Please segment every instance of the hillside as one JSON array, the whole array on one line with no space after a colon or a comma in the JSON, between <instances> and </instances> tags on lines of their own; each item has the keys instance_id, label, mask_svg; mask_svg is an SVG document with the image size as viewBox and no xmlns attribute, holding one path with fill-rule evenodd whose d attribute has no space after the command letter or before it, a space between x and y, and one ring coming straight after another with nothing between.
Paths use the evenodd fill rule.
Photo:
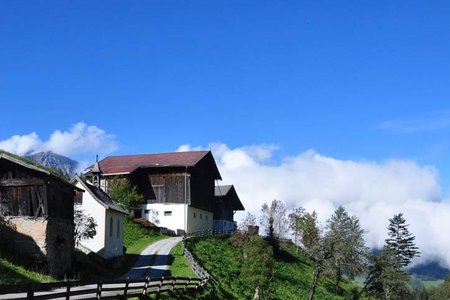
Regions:
<instances>
[{"instance_id":1,"label":"hillside","mask_svg":"<svg viewBox=\"0 0 450 300\"><path fill-rule=\"evenodd\" d=\"M196 240L192 245L192 251L199 261L211 274L213 278L212 282L213 288L217 293L214 297L221 299L246 299L253 295L253 289L246 288L246 284L242 280L242 268L243 264L242 249L232 242L230 237L211 237ZM270 286L271 293L275 299L307 299L310 284L312 277L312 268L310 262L301 250L297 251L292 243L285 242L280 245L280 249L274 254L273 273ZM315 299L324 300L353 299L359 293L360 288L348 282L340 285L344 292L344 296L337 296L333 295L332 281L325 277L321 281Z\"/></svg>"}]
</instances>

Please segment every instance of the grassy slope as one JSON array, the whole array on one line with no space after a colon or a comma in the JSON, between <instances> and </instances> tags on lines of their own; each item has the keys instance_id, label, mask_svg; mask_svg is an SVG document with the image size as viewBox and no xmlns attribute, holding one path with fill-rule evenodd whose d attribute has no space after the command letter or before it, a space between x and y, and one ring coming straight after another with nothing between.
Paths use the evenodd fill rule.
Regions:
<instances>
[{"instance_id":1,"label":"grassy slope","mask_svg":"<svg viewBox=\"0 0 450 300\"><path fill-rule=\"evenodd\" d=\"M56 280L48 275L39 274L41 273L31 271L23 267L14 264L4 258L0 258L0 284L23 284L33 282L52 282Z\"/></svg>"},{"instance_id":2,"label":"grassy slope","mask_svg":"<svg viewBox=\"0 0 450 300\"><path fill-rule=\"evenodd\" d=\"M134 263L143 249L144 249L150 244L154 242L167 237L152 230L126 220L124 228L124 242L127 246L127 251L119 265L115 267L111 267L91 258L79 251L75 251L74 274L75 277L83 280L111 279L121 275L129 269ZM33 282L47 282L56 281L52 277L36 272L29 271L24 267L14 263L10 260L0 257L0 284L19 284Z\"/></svg>"},{"instance_id":3,"label":"grassy slope","mask_svg":"<svg viewBox=\"0 0 450 300\"><path fill-rule=\"evenodd\" d=\"M210 238L206 239L202 239L196 242L193 251L198 259L213 276L217 285L216 288L220 288L227 293L226 299L243 299L248 292L243 290L239 280L241 261L241 256L239 248L231 244L228 238ZM312 268L308 260L301 251L297 253L294 247L284 243L281 250L277 256L274 265L273 291L276 299L307 299L307 296L312 276ZM336 299L346 299L343 297L338 297L333 295L332 290L332 284L330 280L322 279L318 288L315 299L321 300ZM357 287L347 282L341 286L347 294L351 293L352 289L357 289Z\"/></svg>"},{"instance_id":4,"label":"grassy slope","mask_svg":"<svg viewBox=\"0 0 450 300\"><path fill-rule=\"evenodd\" d=\"M170 254L173 258L174 259L170 268L171 274L172 276L187 277L196 277L195 273L192 270L188 261L183 255L182 247L182 243L180 241L170 252Z\"/></svg>"}]
</instances>

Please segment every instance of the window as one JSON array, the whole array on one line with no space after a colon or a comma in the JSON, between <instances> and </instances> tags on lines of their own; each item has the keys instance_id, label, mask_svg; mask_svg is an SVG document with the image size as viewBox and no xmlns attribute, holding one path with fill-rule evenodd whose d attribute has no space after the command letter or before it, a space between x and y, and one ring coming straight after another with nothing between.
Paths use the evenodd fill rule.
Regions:
<instances>
[{"instance_id":1,"label":"window","mask_svg":"<svg viewBox=\"0 0 450 300\"><path fill-rule=\"evenodd\" d=\"M196 218L196 213L194 211L193 215L193 218Z\"/></svg>"},{"instance_id":2,"label":"window","mask_svg":"<svg viewBox=\"0 0 450 300\"><path fill-rule=\"evenodd\" d=\"M120 222L118 218L117 223L117 233L116 234L118 239L120 236Z\"/></svg>"},{"instance_id":3,"label":"window","mask_svg":"<svg viewBox=\"0 0 450 300\"><path fill-rule=\"evenodd\" d=\"M205 215L205 219L207 222L208 219L208 215Z\"/></svg>"},{"instance_id":4,"label":"window","mask_svg":"<svg viewBox=\"0 0 450 300\"><path fill-rule=\"evenodd\" d=\"M156 201L158 203L162 203L166 202L165 195L165 186L163 185L152 185L153 190L155 195Z\"/></svg>"},{"instance_id":5,"label":"window","mask_svg":"<svg viewBox=\"0 0 450 300\"><path fill-rule=\"evenodd\" d=\"M201 213L199 218L202 219L202 215Z\"/></svg>"},{"instance_id":6,"label":"window","mask_svg":"<svg viewBox=\"0 0 450 300\"><path fill-rule=\"evenodd\" d=\"M164 211L164 216L172 216L172 211Z\"/></svg>"},{"instance_id":7,"label":"window","mask_svg":"<svg viewBox=\"0 0 450 300\"><path fill-rule=\"evenodd\" d=\"M81 205L82 203L82 192L76 192L74 199L74 204L76 204Z\"/></svg>"},{"instance_id":8,"label":"window","mask_svg":"<svg viewBox=\"0 0 450 300\"><path fill-rule=\"evenodd\" d=\"M109 227L110 231L110 234L109 234L112 239L113 235L113 219L114 218L110 217L110 227L109 225L110 229Z\"/></svg>"}]
</instances>

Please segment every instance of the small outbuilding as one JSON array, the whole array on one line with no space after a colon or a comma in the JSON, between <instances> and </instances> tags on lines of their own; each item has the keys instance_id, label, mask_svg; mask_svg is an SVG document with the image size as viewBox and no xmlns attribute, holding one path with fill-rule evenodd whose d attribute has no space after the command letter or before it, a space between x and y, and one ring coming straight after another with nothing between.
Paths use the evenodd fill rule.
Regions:
<instances>
[{"instance_id":1,"label":"small outbuilding","mask_svg":"<svg viewBox=\"0 0 450 300\"><path fill-rule=\"evenodd\" d=\"M84 190L84 193L79 193L75 200L75 208L81 210L84 215L93 217L97 225L96 234L93 238L80 241L78 247L85 252L92 252L108 260L123 256L123 237L124 219L127 212L119 206L98 186L86 180L86 182L77 176L70 182L79 188ZM98 181L93 181L97 183Z\"/></svg>"},{"instance_id":2,"label":"small outbuilding","mask_svg":"<svg viewBox=\"0 0 450 300\"><path fill-rule=\"evenodd\" d=\"M65 275L72 267L74 247L74 197L76 191L81 192L82 190L67 182L49 169L6 152L0 150L0 212L10 224L10 229L2 238L8 240L7 247L19 255L28 255L43 263L51 275L59 277Z\"/></svg>"}]
</instances>

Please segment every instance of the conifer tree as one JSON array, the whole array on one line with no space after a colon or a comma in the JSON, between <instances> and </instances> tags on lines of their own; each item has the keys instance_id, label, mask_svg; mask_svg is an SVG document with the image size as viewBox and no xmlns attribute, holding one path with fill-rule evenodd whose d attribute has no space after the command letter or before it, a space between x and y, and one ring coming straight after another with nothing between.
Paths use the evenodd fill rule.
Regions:
<instances>
[{"instance_id":1,"label":"conifer tree","mask_svg":"<svg viewBox=\"0 0 450 300\"><path fill-rule=\"evenodd\" d=\"M415 257L421 256L414 242L415 238L408 230L408 225L402 213L400 213L389 219L390 223L388 227L388 232L389 238L385 240L385 246L386 250L390 252L393 256L395 260L395 267L399 269L403 268L410 264L411 260Z\"/></svg>"},{"instance_id":2,"label":"conifer tree","mask_svg":"<svg viewBox=\"0 0 450 300\"><path fill-rule=\"evenodd\" d=\"M361 227L358 218L355 216L349 216L345 209L341 205L334 213L327 223L327 226L329 238L333 244L333 254L328 263L329 269L331 274L335 280L335 293L340 294L339 285L343 275L345 275L352 279L357 275L363 272L368 264L367 261L369 254L369 250L365 245L364 236L364 231Z\"/></svg>"}]
</instances>

